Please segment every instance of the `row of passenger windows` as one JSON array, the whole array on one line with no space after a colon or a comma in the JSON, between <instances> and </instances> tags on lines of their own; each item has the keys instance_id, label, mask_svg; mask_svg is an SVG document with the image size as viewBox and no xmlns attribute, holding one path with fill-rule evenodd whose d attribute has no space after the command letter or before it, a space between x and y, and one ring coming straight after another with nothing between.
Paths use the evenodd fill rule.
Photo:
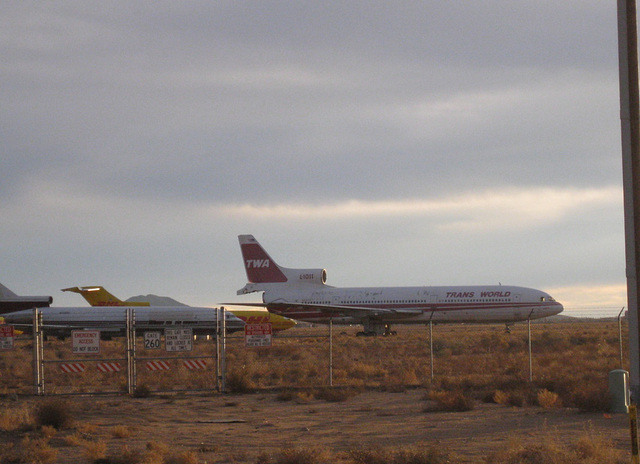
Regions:
<instances>
[{"instance_id":1,"label":"row of passenger windows","mask_svg":"<svg viewBox=\"0 0 640 464\"><path fill-rule=\"evenodd\" d=\"M430 303L425 300L387 300L365 301L346 301L342 300L338 304L415 304L423 303L422 304ZM492 302L510 302L511 298L495 298L491 299L452 299L438 300L438 303L469 303ZM330 305L331 301L304 301L301 303L309 304Z\"/></svg>"}]
</instances>

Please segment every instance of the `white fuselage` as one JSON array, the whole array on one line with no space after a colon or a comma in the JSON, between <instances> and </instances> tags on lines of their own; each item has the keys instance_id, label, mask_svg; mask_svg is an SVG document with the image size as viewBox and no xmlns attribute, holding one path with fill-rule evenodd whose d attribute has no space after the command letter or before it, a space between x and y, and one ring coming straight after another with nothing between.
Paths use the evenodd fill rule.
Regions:
<instances>
[{"instance_id":1,"label":"white fuselage","mask_svg":"<svg viewBox=\"0 0 640 464\"><path fill-rule=\"evenodd\" d=\"M191 327L195 330L210 331L215 330L217 319L217 312L215 308L181 306L177 307L152 307L102 306L104 307L53 307L41 308L43 326L59 329L66 328L124 329L126 326L127 310L132 308L135 321L135 327L140 329L185 326ZM5 322L11 324L32 325L34 311L30 309L4 314ZM244 322L229 312L225 312L225 319L227 331L241 330L244 326Z\"/></svg>"},{"instance_id":2,"label":"white fuselage","mask_svg":"<svg viewBox=\"0 0 640 464\"><path fill-rule=\"evenodd\" d=\"M549 294L535 289L512 286L454 286L337 288L328 286L308 285L298 285L287 288L282 286L264 290L263 299L265 304L276 303L274 311L291 318L309 322L326 322L330 319L347 323L360 321L362 314L357 314L359 308L367 309L369 315L384 323L426 323L430 321L437 322L513 322L546 317L560 313L563 309L562 305L554 300ZM334 313L319 308L329 306L344 307L344 312L337 308ZM381 310L379 314L375 314L376 309Z\"/></svg>"}]
</instances>

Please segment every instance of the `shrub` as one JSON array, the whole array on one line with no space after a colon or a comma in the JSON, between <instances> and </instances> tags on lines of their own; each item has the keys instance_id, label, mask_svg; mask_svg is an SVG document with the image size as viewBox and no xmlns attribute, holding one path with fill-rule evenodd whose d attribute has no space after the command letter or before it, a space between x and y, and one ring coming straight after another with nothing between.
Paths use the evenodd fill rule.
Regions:
<instances>
[{"instance_id":1,"label":"shrub","mask_svg":"<svg viewBox=\"0 0 640 464\"><path fill-rule=\"evenodd\" d=\"M276 397L278 401L295 401L298 403L307 403L313 399L313 394L308 392L302 391L297 391L286 389L278 393Z\"/></svg>"},{"instance_id":2,"label":"shrub","mask_svg":"<svg viewBox=\"0 0 640 464\"><path fill-rule=\"evenodd\" d=\"M435 401L435 405L428 405L424 408L423 412L433 412L437 411L448 412L455 412L468 411L473 409L475 405L473 399L467 396L461 391L455 391L451 392L447 391L434 391L429 393L428 398L433 401Z\"/></svg>"},{"instance_id":3,"label":"shrub","mask_svg":"<svg viewBox=\"0 0 640 464\"><path fill-rule=\"evenodd\" d=\"M447 452L440 450L435 447L430 447L423 449L418 447L406 449L400 449L393 451L386 450L378 447L370 449L356 449L348 451L347 455L351 463L356 464L444 464L452 462L452 458Z\"/></svg>"},{"instance_id":4,"label":"shrub","mask_svg":"<svg viewBox=\"0 0 640 464\"><path fill-rule=\"evenodd\" d=\"M416 449L400 450L394 453L392 464L447 464L451 462L448 453L440 450L435 447L430 447L426 449Z\"/></svg>"},{"instance_id":5,"label":"shrub","mask_svg":"<svg viewBox=\"0 0 640 464\"><path fill-rule=\"evenodd\" d=\"M198 464L198 460L197 456L194 452L188 451L184 451L168 457L164 460L164 464Z\"/></svg>"},{"instance_id":6,"label":"shrub","mask_svg":"<svg viewBox=\"0 0 640 464\"><path fill-rule=\"evenodd\" d=\"M347 454L350 461L354 464L386 464L392 462L391 460L390 453L386 450L379 447L375 447L370 449L360 448L349 450Z\"/></svg>"},{"instance_id":7,"label":"shrub","mask_svg":"<svg viewBox=\"0 0 640 464\"><path fill-rule=\"evenodd\" d=\"M274 461L275 464L315 464L326 461L329 457L327 452L311 448L303 448L299 449L293 448L285 448L279 452Z\"/></svg>"},{"instance_id":8,"label":"shrub","mask_svg":"<svg viewBox=\"0 0 640 464\"><path fill-rule=\"evenodd\" d=\"M8 450L2 450L0 456L1 462L14 463L28 463L47 464L56 462L57 455L58 451L50 446L47 439L32 439L26 437L15 447L8 447Z\"/></svg>"},{"instance_id":9,"label":"shrub","mask_svg":"<svg viewBox=\"0 0 640 464\"><path fill-rule=\"evenodd\" d=\"M506 448L492 453L485 458L485 464L511 464L515 463L530 464L560 463L567 464L591 463L606 464L616 464L627 462L620 451L615 449L611 443L601 438L595 437L591 434L587 434L574 443L568 444L553 437L548 437L541 443L530 444L524 445L518 442L513 442Z\"/></svg>"},{"instance_id":10,"label":"shrub","mask_svg":"<svg viewBox=\"0 0 640 464\"><path fill-rule=\"evenodd\" d=\"M495 403L507 406L522 407L528 404L533 404L536 400L536 396L534 396L532 390L528 388L516 388L510 391L496 390L493 397Z\"/></svg>"},{"instance_id":11,"label":"shrub","mask_svg":"<svg viewBox=\"0 0 640 464\"><path fill-rule=\"evenodd\" d=\"M130 428L126 426L120 425L118 425L113 427L111 431L112 436L115 438L126 438L130 437L132 432Z\"/></svg>"},{"instance_id":12,"label":"shrub","mask_svg":"<svg viewBox=\"0 0 640 464\"><path fill-rule=\"evenodd\" d=\"M342 388L326 387L320 389L316 391L314 395L316 398L324 400L330 402L343 402L354 396L358 395L358 390L354 388Z\"/></svg>"},{"instance_id":13,"label":"shrub","mask_svg":"<svg viewBox=\"0 0 640 464\"><path fill-rule=\"evenodd\" d=\"M30 409L26 407L21 407L19 408L2 408L0 411L0 431L12 431L24 427L33 421Z\"/></svg>"},{"instance_id":14,"label":"shrub","mask_svg":"<svg viewBox=\"0 0 640 464\"><path fill-rule=\"evenodd\" d=\"M67 402L60 399L49 399L36 406L34 413L35 420L38 427L49 426L59 429L70 427L73 422L69 404Z\"/></svg>"},{"instance_id":15,"label":"shrub","mask_svg":"<svg viewBox=\"0 0 640 464\"><path fill-rule=\"evenodd\" d=\"M574 390L570 396L570 401L572 405L584 411L591 412L605 412L609 410L611 402L611 398L609 392L605 389L600 389L594 385L590 387L585 385L578 389Z\"/></svg>"},{"instance_id":16,"label":"shrub","mask_svg":"<svg viewBox=\"0 0 640 464\"><path fill-rule=\"evenodd\" d=\"M557 393L552 392L546 389L543 389L538 392L537 397L537 401L540 406L546 409L557 408L562 407L562 402Z\"/></svg>"},{"instance_id":17,"label":"shrub","mask_svg":"<svg viewBox=\"0 0 640 464\"><path fill-rule=\"evenodd\" d=\"M251 393L256 390L256 385L252 380L248 372L244 369L236 369L228 373L226 379L226 388L228 392L237 393Z\"/></svg>"},{"instance_id":18,"label":"shrub","mask_svg":"<svg viewBox=\"0 0 640 464\"><path fill-rule=\"evenodd\" d=\"M106 455L107 447L106 443L103 441L89 441L84 446L84 456L87 460L91 462L95 462L99 460L105 459Z\"/></svg>"},{"instance_id":19,"label":"shrub","mask_svg":"<svg viewBox=\"0 0 640 464\"><path fill-rule=\"evenodd\" d=\"M144 384L140 384L135 387L134 391L132 396L135 398L146 398L150 397L152 393L151 392L150 388L146 385Z\"/></svg>"}]
</instances>

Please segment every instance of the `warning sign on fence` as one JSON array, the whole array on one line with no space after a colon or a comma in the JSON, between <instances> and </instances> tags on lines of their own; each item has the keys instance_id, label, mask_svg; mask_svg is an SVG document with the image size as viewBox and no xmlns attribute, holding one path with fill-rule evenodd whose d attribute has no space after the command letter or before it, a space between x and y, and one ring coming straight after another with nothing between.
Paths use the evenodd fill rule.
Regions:
<instances>
[{"instance_id":1,"label":"warning sign on fence","mask_svg":"<svg viewBox=\"0 0 640 464\"><path fill-rule=\"evenodd\" d=\"M271 347L272 327L272 323L264 323L262 324L245 324L245 346L250 347Z\"/></svg>"},{"instance_id":2,"label":"warning sign on fence","mask_svg":"<svg viewBox=\"0 0 640 464\"><path fill-rule=\"evenodd\" d=\"M72 352L75 354L96 354L100 353L100 330L74 330L70 333L72 334Z\"/></svg>"},{"instance_id":3,"label":"warning sign on fence","mask_svg":"<svg viewBox=\"0 0 640 464\"><path fill-rule=\"evenodd\" d=\"M166 351L191 351L193 343L192 344L193 337L191 328L165 328L165 347Z\"/></svg>"},{"instance_id":4,"label":"warning sign on fence","mask_svg":"<svg viewBox=\"0 0 640 464\"><path fill-rule=\"evenodd\" d=\"M14 329L12 325L8 325L0 324L0 350L12 350L14 347Z\"/></svg>"}]
</instances>

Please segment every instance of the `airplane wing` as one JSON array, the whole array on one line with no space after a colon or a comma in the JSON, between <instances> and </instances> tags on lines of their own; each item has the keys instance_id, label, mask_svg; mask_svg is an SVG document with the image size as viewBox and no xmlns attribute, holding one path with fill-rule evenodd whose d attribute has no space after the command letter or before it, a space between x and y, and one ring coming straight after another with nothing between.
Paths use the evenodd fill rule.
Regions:
<instances>
[{"instance_id":1,"label":"airplane wing","mask_svg":"<svg viewBox=\"0 0 640 464\"><path fill-rule=\"evenodd\" d=\"M333 305L325 305L301 303L273 302L269 303L224 303L229 305L252 306L264 307L268 309L272 309L285 315L287 310L294 310L298 309L305 310L314 310L329 314L335 314L336 317L373 318L385 316L394 316L398 318L414 316L423 313L423 310L419 308L403 308L399 309L385 308L377 308L353 306Z\"/></svg>"}]
</instances>

